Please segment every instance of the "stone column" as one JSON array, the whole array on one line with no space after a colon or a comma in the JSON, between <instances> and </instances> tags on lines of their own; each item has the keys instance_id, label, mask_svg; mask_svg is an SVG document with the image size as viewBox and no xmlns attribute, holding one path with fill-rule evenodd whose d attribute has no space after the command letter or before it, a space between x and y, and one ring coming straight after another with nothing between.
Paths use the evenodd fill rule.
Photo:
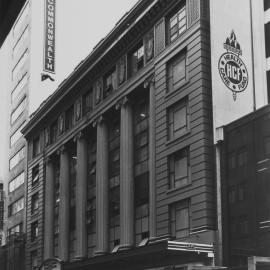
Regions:
<instances>
[{"instance_id":1,"label":"stone column","mask_svg":"<svg viewBox=\"0 0 270 270\"><path fill-rule=\"evenodd\" d=\"M60 151L60 196L59 219L59 256L62 261L67 261L69 256L69 212L70 208L69 191L69 157L67 149L63 146Z\"/></svg>"},{"instance_id":2,"label":"stone column","mask_svg":"<svg viewBox=\"0 0 270 270\"><path fill-rule=\"evenodd\" d=\"M44 260L51 258L53 258L53 246L54 224L54 168L52 160L48 157L45 163L46 163L45 194L45 207L44 228Z\"/></svg>"},{"instance_id":3,"label":"stone column","mask_svg":"<svg viewBox=\"0 0 270 270\"><path fill-rule=\"evenodd\" d=\"M104 254L108 252L109 231L108 202L108 184L109 186L108 179L108 128L105 121L102 117L97 120L97 148L96 185L96 220L97 244L96 255L100 255Z\"/></svg>"},{"instance_id":4,"label":"stone column","mask_svg":"<svg viewBox=\"0 0 270 270\"><path fill-rule=\"evenodd\" d=\"M84 135L81 131L75 138L77 142L77 173L76 180L77 178L76 189L76 255L77 259L86 257L87 234L86 231L86 214L87 192L87 142Z\"/></svg>"},{"instance_id":5,"label":"stone column","mask_svg":"<svg viewBox=\"0 0 270 270\"><path fill-rule=\"evenodd\" d=\"M134 161L133 128L133 120L132 107L129 101L125 98L122 103L121 108L121 120L120 143L120 234L121 240L120 238L121 249L131 248L134 244L134 171Z\"/></svg>"},{"instance_id":6,"label":"stone column","mask_svg":"<svg viewBox=\"0 0 270 270\"><path fill-rule=\"evenodd\" d=\"M155 141L155 94L154 75L153 75L145 81L144 86L144 88L149 88L149 233L150 239L152 239L156 237L156 195L155 162L155 148L156 150Z\"/></svg>"}]
</instances>

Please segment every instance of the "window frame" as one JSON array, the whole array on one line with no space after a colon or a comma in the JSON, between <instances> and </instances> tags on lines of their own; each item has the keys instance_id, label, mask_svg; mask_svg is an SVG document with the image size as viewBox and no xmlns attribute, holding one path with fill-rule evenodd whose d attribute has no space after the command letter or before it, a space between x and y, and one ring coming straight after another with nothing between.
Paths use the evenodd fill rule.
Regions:
<instances>
[{"instance_id":1,"label":"window frame","mask_svg":"<svg viewBox=\"0 0 270 270\"><path fill-rule=\"evenodd\" d=\"M168 162L169 162L168 166L168 170L169 178L168 176L169 184L169 189L175 189L182 188L186 186L191 184L191 172L190 155L190 151L189 147L187 147L175 152L169 156ZM186 172L187 172L186 176L183 176L178 179L175 178L176 168L176 161L179 161L185 158L186 158L186 165L187 163ZM178 182L180 183L176 185L177 181ZM180 184L182 183L184 179L184 183Z\"/></svg>"},{"instance_id":2,"label":"window frame","mask_svg":"<svg viewBox=\"0 0 270 270\"><path fill-rule=\"evenodd\" d=\"M173 140L183 136L184 135L190 131L190 112L189 103L186 97L172 106L168 108L167 113L168 133L167 140ZM185 113L185 125L182 125L180 128L176 129L175 128L175 114L184 108L186 108ZM177 134L178 131L181 134Z\"/></svg>"},{"instance_id":3,"label":"window frame","mask_svg":"<svg viewBox=\"0 0 270 270\"><path fill-rule=\"evenodd\" d=\"M39 232L38 220L37 220L31 223L31 242L35 242L38 238Z\"/></svg>"},{"instance_id":4,"label":"window frame","mask_svg":"<svg viewBox=\"0 0 270 270\"><path fill-rule=\"evenodd\" d=\"M25 172L23 171L20 173L15 177L8 183L8 191L9 193L13 192L18 189L18 188L24 184L25 180ZM14 188L15 189L11 190L10 185L11 187L11 183L14 183ZM21 184L16 184L17 182ZM22 180L23 178L23 182Z\"/></svg>"},{"instance_id":5,"label":"window frame","mask_svg":"<svg viewBox=\"0 0 270 270\"><path fill-rule=\"evenodd\" d=\"M24 112L26 107L26 104L27 100L25 95L21 100L17 107L13 110L10 117L10 121L12 125L15 123ZM16 115L14 119L13 117L15 113L16 113Z\"/></svg>"},{"instance_id":6,"label":"window frame","mask_svg":"<svg viewBox=\"0 0 270 270\"><path fill-rule=\"evenodd\" d=\"M32 142L33 145L32 150L32 154L33 158L34 158L41 153L41 148L40 139L40 135L39 135L35 137Z\"/></svg>"},{"instance_id":7,"label":"window frame","mask_svg":"<svg viewBox=\"0 0 270 270\"><path fill-rule=\"evenodd\" d=\"M186 199L181 201L175 202L169 205L169 209L170 223L171 224L170 228L170 232L171 236L176 238L177 239L185 238L189 236L191 231L192 226L192 222L191 209L190 199ZM183 225L183 227L177 229L177 221L182 221L183 219L178 220L177 217L177 211L181 211L182 210L187 210L188 216L188 218ZM185 228L186 223L188 223L188 224Z\"/></svg>"},{"instance_id":8,"label":"window frame","mask_svg":"<svg viewBox=\"0 0 270 270\"><path fill-rule=\"evenodd\" d=\"M25 152L26 150L24 145L21 149L20 147L20 150L15 153L16 154L12 156L9 160L9 171L10 171L16 167L25 157L26 152L25 154ZM12 163L14 159L18 159L15 164L14 163L12 167L11 164Z\"/></svg>"},{"instance_id":9,"label":"window frame","mask_svg":"<svg viewBox=\"0 0 270 270\"><path fill-rule=\"evenodd\" d=\"M93 110L94 104L94 92L92 86L91 89L84 94L82 100L82 110L84 116L87 112L88 112Z\"/></svg>"},{"instance_id":10,"label":"window frame","mask_svg":"<svg viewBox=\"0 0 270 270\"><path fill-rule=\"evenodd\" d=\"M181 4L174 8L172 12L167 16L166 21L166 41L168 45L171 44L176 41L179 37L183 35L184 32L188 29L187 16L187 8L186 1L184 0L180 2L182 3ZM176 29L175 33L172 35L171 32L175 25L176 26L177 26ZM184 11L184 14L179 21L179 16L181 13L181 11ZM172 28L171 23L171 22L176 19L176 23ZM179 23L184 20L185 20L185 23L180 27L179 28ZM172 36L175 36L175 37L172 41ZM184 29L180 32L179 31L180 29Z\"/></svg>"},{"instance_id":11,"label":"window frame","mask_svg":"<svg viewBox=\"0 0 270 270\"><path fill-rule=\"evenodd\" d=\"M130 78L136 74L142 69L144 68L145 64L145 45L143 39L139 42L138 42L136 46L130 51L128 59L129 59L129 63L128 68L129 66L129 71L128 73ZM139 58L138 59L139 51L142 50L142 56ZM136 62L135 60L136 57Z\"/></svg>"},{"instance_id":12,"label":"window frame","mask_svg":"<svg viewBox=\"0 0 270 270\"><path fill-rule=\"evenodd\" d=\"M166 72L168 73L166 74L167 80L167 92L168 94L174 92L179 89L188 82L188 68L187 55L187 51L185 50L183 50L167 62ZM175 73L174 68L178 68L180 67L176 65L181 63L183 62L184 64L184 66L180 68L184 69L183 75L175 77L180 78L175 83L174 81L174 77Z\"/></svg>"},{"instance_id":13,"label":"window frame","mask_svg":"<svg viewBox=\"0 0 270 270\"><path fill-rule=\"evenodd\" d=\"M108 97L111 94L115 91L116 91L118 87L118 83L117 72L116 66L114 66L114 67L110 69L110 71L105 74L104 77L104 98ZM107 86L108 78L110 81L110 82Z\"/></svg>"},{"instance_id":14,"label":"window frame","mask_svg":"<svg viewBox=\"0 0 270 270\"><path fill-rule=\"evenodd\" d=\"M38 213L39 207L39 194L38 192L34 194L31 197L31 215L34 215Z\"/></svg>"}]
</instances>

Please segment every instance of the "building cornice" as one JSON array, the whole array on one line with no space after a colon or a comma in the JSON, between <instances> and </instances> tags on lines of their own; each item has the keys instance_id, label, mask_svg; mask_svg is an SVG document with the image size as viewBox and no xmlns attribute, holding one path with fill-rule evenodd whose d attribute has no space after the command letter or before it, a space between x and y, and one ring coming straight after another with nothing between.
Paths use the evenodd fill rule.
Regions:
<instances>
[{"instance_id":1,"label":"building cornice","mask_svg":"<svg viewBox=\"0 0 270 270\"><path fill-rule=\"evenodd\" d=\"M98 68L98 65L103 65L100 69L104 69L104 63L100 63L111 54L120 53L114 48L118 46L123 48L127 47L127 43L131 43L131 39L135 39L137 35L149 25L149 22L168 2L173 3L177 1L159 0L140 0L116 25L111 31L93 50L88 57L79 64L70 75L70 76L61 83L56 91L45 101L41 105L31 117L28 123L22 131L26 138L38 124L46 118L46 117L61 100L71 93L76 85L76 91L78 91L78 86L89 83L91 75L89 76L90 72ZM97 73L96 71L93 75Z\"/></svg>"}]
</instances>

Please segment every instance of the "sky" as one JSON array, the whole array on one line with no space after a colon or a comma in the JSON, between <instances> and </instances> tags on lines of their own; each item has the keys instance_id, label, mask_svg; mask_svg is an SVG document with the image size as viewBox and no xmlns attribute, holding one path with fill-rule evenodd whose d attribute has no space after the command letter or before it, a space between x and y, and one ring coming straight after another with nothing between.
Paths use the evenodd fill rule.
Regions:
<instances>
[{"instance_id":1,"label":"sky","mask_svg":"<svg viewBox=\"0 0 270 270\"><path fill-rule=\"evenodd\" d=\"M29 95L29 110L30 114L38 108L40 103L50 94L55 91L61 82L68 77L77 65L90 54L94 46L112 30L121 17L135 5L138 0L56 0L56 73L54 77L55 83L48 80L42 82L40 80L43 67L44 9L44 0L32 0L32 5L34 13L31 14L32 25L31 30L33 37L30 50L33 57L31 57L31 95ZM11 71L7 68L13 65L10 54L14 41L10 35L0 50L0 150L0 180L6 178L8 163L7 155L9 144L9 138L10 132L8 127L9 119L9 110L10 94L7 90L11 89L10 81Z\"/></svg>"},{"instance_id":2,"label":"sky","mask_svg":"<svg viewBox=\"0 0 270 270\"><path fill-rule=\"evenodd\" d=\"M62 7L64 2L68 3L66 8L62 10L57 9L57 31L56 35L61 35L61 39L56 39L58 52L56 50L56 65L60 63L61 67L57 69L58 74L57 77L63 78L67 77L69 73L73 71L74 67L90 53L95 45L110 32L121 17L135 5L138 0L61 0L57 0L57 7Z\"/></svg>"}]
</instances>

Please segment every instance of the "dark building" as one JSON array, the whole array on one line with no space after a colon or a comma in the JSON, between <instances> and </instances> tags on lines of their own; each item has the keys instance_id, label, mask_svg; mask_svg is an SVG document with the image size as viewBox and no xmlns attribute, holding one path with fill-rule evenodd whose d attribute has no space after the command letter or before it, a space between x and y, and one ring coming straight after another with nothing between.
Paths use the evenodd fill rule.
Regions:
<instances>
[{"instance_id":1,"label":"dark building","mask_svg":"<svg viewBox=\"0 0 270 270\"><path fill-rule=\"evenodd\" d=\"M213 143L211 81L208 1L142 0L120 20L110 33L41 106L31 118L23 131L28 142L28 172L26 210L27 223L26 234L26 269L35 269L48 259L59 258L63 263L64 269L147 269L151 268L176 269L213 269L216 232L216 214Z\"/></svg>"},{"instance_id":2,"label":"dark building","mask_svg":"<svg viewBox=\"0 0 270 270\"><path fill-rule=\"evenodd\" d=\"M230 124L224 128L224 142L222 147L223 166L222 175L223 201L224 247L225 260L228 265L235 266L247 265L248 257L255 256L270 257L270 200L269 196L270 190L270 174L269 170L270 166L270 107L267 106ZM270 269L268 264L265 269Z\"/></svg>"}]
</instances>

